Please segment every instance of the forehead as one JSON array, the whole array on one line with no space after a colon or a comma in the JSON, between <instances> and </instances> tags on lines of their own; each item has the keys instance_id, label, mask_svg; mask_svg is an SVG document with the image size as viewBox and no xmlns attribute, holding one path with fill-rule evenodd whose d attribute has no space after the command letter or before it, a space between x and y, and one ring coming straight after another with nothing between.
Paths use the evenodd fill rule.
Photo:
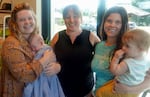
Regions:
<instances>
[{"instance_id":1,"label":"forehead","mask_svg":"<svg viewBox=\"0 0 150 97\"><path fill-rule=\"evenodd\" d=\"M106 18L108 19L121 20L121 15L118 13L113 13L109 14L110 15Z\"/></svg>"},{"instance_id":2,"label":"forehead","mask_svg":"<svg viewBox=\"0 0 150 97\"><path fill-rule=\"evenodd\" d=\"M22 10L18 12L17 13L16 15L18 19L20 17L32 16L32 12L29 10Z\"/></svg>"},{"instance_id":3,"label":"forehead","mask_svg":"<svg viewBox=\"0 0 150 97\"><path fill-rule=\"evenodd\" d=\"M81 17L81 13L79 9L77 7L71 6L73 7L69 7L65 9L64 8L63 15L64 18L68 16L69 15L73 15L71 14L75 15L79 17Z\"/></svg>"},{"instance_id":4,"label":"forehead","mask_svg":"<svg viewBox=\"0 0 150 97\"><path fill-rule=\"evenodd\" d=\"M35 47L39 45L40 43L40 41L39 40L35 38L36 39L33 39L30 43L31 45Z\"/></svg>"},{"instance_id":5,"label":"forehead","mask_svg":"<svg viewBox=\"0 0 150 97\"><path fill-rule=\"evenodd\" d=\"M33 36L31 41L34 42L38 42L40 39L41 38L37 35L35 35Z\"/></svg>"}]
</instances>

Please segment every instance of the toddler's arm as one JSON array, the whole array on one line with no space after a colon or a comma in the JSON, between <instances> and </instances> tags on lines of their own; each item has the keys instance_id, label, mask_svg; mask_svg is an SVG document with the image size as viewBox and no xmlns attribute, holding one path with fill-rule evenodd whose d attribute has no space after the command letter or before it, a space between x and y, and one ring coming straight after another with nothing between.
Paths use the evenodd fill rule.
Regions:
<instances>
[{"instance_id":1,"label":"toddler's arm","mask_svg":"<svg viewBox=\"0 0 150 97\"><path fill-rule=\"evenodd\" d=\"M115 75L120 75L125 73L128 69L128 68L125 62L123 61L119 63L120 59L123 58L124 52L124 51L120 49L121 50L116 51L114 56L113 57L111 61L110 67L110 71Z\"/></svg>"}]
</instances>

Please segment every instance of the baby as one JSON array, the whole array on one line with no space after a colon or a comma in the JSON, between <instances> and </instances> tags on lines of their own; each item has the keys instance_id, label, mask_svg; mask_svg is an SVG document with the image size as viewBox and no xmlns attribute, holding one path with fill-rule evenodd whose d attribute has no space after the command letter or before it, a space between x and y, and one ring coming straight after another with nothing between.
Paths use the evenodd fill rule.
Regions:
<instances>
[{"instance_id":1,"label":"baby","mask_svg":"<svg viewBox=\"0 0 150 97\"><path fill-rule=\"evenodd\" d=\"M26 87L24 88L24 92L23 97L65 97L62 89L58 78L57 79L57 75L52 75L50 76L46 75L43 71L40 76L33 82L29 83L26 83ZM34 54L34 58L35 60L39 59L43 55L46 50L51 50L53 52L52 48L49 45L45 44L43 38L38 34L34 34L30 36L29 42L30 44ZM52 63L50 64L59 64L56 61L56 57L51 57L53 58L49 60L52 60Z\"/></svg>"}]
</instances>

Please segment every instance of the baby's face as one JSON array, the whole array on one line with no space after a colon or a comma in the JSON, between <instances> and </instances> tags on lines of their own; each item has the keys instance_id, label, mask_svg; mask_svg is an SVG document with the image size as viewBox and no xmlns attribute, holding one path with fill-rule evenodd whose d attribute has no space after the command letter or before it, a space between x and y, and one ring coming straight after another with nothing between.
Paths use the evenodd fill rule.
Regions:
<instances>
[{"instance_id":1,"label":"baby's face","mask_svg":"<svg viewBox=\"0 0 150 97\"><path fill-rule=\"evenodd\" d=\"M40 50L42 48L43 44L42 42L37 39L39 38L34 38L30 44L31 44L31 47L34 52L36 52Z\"/></svg>"}]
</instances>

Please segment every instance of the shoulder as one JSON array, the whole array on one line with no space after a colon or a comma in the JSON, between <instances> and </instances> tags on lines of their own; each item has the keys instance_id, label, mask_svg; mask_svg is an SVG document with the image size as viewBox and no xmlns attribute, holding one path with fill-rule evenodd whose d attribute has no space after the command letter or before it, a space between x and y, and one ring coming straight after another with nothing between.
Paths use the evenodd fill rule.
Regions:
<instances>
[{"instance_id":1,"label":"shoulder","mask_svg":"<svg viewBox=\"0 0 150 97\"><path fill-rule=\"evenodd\" d=\"M19 46L20 43L19 40L18 40L14 37L12 36L8 36L10 37L7 37L3 43L3 46L11 47L15 47Z\"/></svg>"},{"instance_id":2,"label":"shoulder","mask_svg":"<svg viewBox=\"0 0 150 97\"><path fill-rule=\"evenodd\" d=\"M51 47L53 48L58 40L59 36L59 32L57 32L54 36L50 42Z\"/></svg>"},{"instance_id":3,"label":"shoulder","mask_svg":"<svg viewBox=\"0 0 150 97\"><path fill-rule=\"evenodd\" d=\"M53 48L56 43L58 40L60 35L64 34L66 30L62 30L62 31L56 33L50 42L51 47Z\"/></svg>"},{"instance_id":4,"label":"shoulder","mask_svg":"<svg viewBox=\"0 0 150 97\"><path fill-rule=\"evenodd\" d=\"M100 42L100 40L98 36L93 32L90 32L90 34L89 38L90 42L93 46L99 42Z\"/></svg>"}]
</instances>

